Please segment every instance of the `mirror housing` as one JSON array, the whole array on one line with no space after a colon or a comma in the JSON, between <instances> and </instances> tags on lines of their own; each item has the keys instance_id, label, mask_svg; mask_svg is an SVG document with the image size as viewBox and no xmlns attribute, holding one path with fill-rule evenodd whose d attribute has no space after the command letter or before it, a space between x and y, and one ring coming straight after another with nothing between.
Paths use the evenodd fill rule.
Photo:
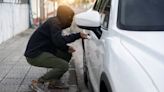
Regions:
<instances>
[{"instance_id":1,"label":"mirror housing","mask_svg":"<svg viewBox=\"0 0 164 92\"><path fill-rule=\"evenodd\" d=\"M94 30L95 28L99 28L100 26L100 16L99 12L92 10L88 10L90 11L85 12L75 15L75 22L77 26L83 29Z\"/></svg>"}]
</instances>

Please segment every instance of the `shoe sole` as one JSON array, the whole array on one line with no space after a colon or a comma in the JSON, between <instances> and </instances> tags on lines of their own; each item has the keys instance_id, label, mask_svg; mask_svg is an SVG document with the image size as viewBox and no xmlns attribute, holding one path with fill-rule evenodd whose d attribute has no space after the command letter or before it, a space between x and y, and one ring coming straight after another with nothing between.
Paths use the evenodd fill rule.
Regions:
<instances>
[{"instance_id":1,"label":"shoe sole","mask_svg":"<svg viewBox=\"0 0 164 92\"><path fill-rule=\"evenodd\" d=\"M34 91L37 92L46 92L44 91L38 87L35 86L31 84L31 85L28 86Z\"/></svg>"},{"instance_id":2,"label":"shoe sole","mask_svg":"<svg viewBox=\"0 0 164 92\"><path fill-rule=\"evenodd\" d=\"M52 87L48 87L48 89L69 89L69 87L64 87L58 86L54 86Z\"/></svg>"}]
</instances>

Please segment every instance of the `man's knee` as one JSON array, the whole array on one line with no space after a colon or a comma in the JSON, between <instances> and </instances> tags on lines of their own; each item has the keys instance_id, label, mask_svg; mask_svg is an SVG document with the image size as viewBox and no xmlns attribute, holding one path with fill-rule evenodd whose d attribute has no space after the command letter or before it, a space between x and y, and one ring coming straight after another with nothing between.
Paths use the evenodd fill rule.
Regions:
<instances>
[{"instance_id":1,"label":"man's knee","mask_svg":"<svg viewBox=\"0 0 164 92\"><path fill-rule=\"evenodd\" d=\"M69 66L70 65L66 64L62 66L62 70L65 72L68 71L69 67Z\"/></svg>"},{"instance_id":2,"label":"man's knee","mask_svg":"<svg viewBox=\"0 0 164 92\"><path fill-rule=\"evenodd\" d=\"M68 53L66 60L67 61L69 62L71 60L72 56L72 54L70 53Z\"/></svg>"},{"instance_id":3,"label":"man's knee","mask_svg":"<svg viewBox=\"0 0 164 92\"><path fill-rule=\"evenodd\" d=\"M71 59L72 57L72 54L67 52L64 52L60 50L57 50L56 54L54 55L56 56L63 59L64 61L65 59L68 63Z\"/></svg>"},{"instance_id":4,"label":"man's knee","mask_svg":"<svg viewBox=\"0 0 164 92\"><path fill-rule=\"evenodd\" d=\"M33 63L33 60L30 58L26 57L27 62L31 65L35 65Z\"/></svg>"}]
</instances>

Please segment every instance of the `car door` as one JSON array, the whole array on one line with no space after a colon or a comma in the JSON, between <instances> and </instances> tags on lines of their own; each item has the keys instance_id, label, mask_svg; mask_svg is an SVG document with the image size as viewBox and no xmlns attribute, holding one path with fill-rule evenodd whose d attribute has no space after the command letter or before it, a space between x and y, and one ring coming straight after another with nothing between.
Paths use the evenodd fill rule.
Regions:
<instances>
[{"instance_id":1,"label":"car door","mask_svg":"<svg viewBox=\"0 0 164 92\"><path fill-rule=\"evenodd\" d=\"M85 46L86 51L85 51L87 55L86 56L88 68L90 79L93 85L94 84L95 86L99 86L98 83L99 85L98 81L99 82L98 80L100 80L100 70L102 66L104 59L104 53L105 55L104 50L105 52L104 43L105 45L104 40L106 35L102 35L107 32L109 20L109 16L110 6L109 8L110 2L107 0L100 0L102 1L98 3L101 3L101 5L97 4L99 6L94 6L94 10L95 8L101 15L101 27L91 31L86 31L89 32L90 38L87 40L85 40ZM100 8L97 8L98 7Z\"/></svg>"}]
</instances>

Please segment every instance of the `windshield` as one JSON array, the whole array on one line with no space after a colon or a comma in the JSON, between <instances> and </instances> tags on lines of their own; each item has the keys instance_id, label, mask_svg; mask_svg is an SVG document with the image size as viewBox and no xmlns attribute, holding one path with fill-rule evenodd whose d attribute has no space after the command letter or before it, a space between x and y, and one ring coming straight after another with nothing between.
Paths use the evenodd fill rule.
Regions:
<instances>
[{"instance_id":1,"label":"windshield","mask_svg":"<svg viewBox=\"0 0 164 92\"><path fill-rule=\"evenodd\" d=\"M122 29L129 30L136 30L141 31L143 30L147 31L152 30L164 30L164 0L120 0L119 4L118 27Z\"/></svg>"}]
</instances>

